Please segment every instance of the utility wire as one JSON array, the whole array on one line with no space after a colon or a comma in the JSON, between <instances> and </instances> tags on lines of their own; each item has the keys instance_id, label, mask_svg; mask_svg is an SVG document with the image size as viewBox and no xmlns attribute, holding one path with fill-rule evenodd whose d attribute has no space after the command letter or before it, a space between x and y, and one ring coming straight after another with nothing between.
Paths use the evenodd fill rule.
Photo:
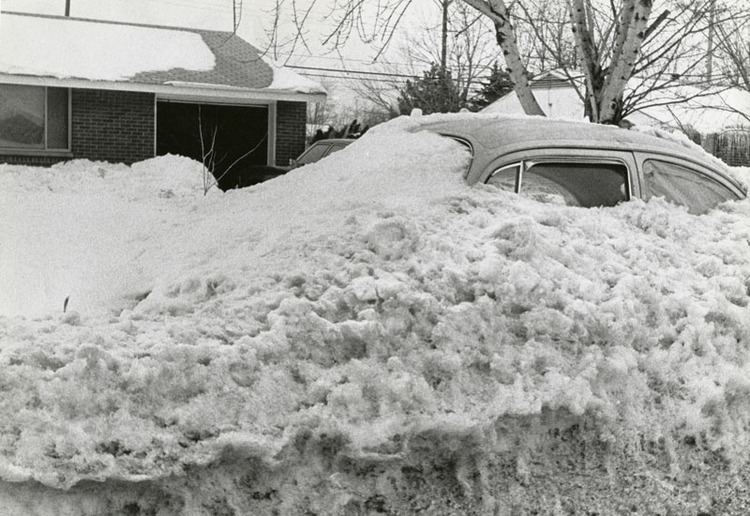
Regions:
<instances>
[{"instance_id":1,"label":"utility wire","mask_svg":"<svg viewBox=\"0 0 750 516\"><path fill-rule=\"evenodd\" d=\"M225 10L228 6L228 2L217 2L201 0L202 1L182 0L173 1L165 0L145 0L151 3L166 4L179 5L189 7L204 9L210 9Z\"/></svg>"},{"instance_id":2,"label":"utility wire","mask_svg":"<svg viewBox=\"0 0 750 516\"><path fill-rule=\"evenodd\" d=\"M301 75L308 77L314 77L352 81L350 80L358 81L379 82L391 84L395 83L399 83L401 84L405 83L408 79L383 79L360 77L351 77L331 75L323 74L319 74L306 72L302 72Z\"/></svg>"},{"instance_id":3,"label":"utility wire","mask_svg":"<svg viewBox=\"0 0 750 516\"><path fill-rule=\"evenodd\" d=\"M342 73L351 74L355 74L370 75L388 77L396 77L410 79L415 79L420 77L416 75L395 73L383 72L378 72L358 70L342 69L336 68L316 67L296 65L284 65L288 68L303 70L321 71Z\"/></svg>"}]
</instances>

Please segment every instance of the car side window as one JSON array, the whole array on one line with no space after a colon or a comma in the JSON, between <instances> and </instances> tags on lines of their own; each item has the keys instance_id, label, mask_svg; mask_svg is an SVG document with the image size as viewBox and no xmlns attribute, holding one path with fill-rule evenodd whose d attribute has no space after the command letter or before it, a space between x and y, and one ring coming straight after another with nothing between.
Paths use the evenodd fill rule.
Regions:
<instances>
[{"instance_id":1,"label":"car side window","mask_svg":"<svg viewBox=\"0 0 750 516\"><path fill-rule=\"evenodd\" d=\"M520 163L513 164L503 167L493 172L486 182L486 183L507 191L513 192L517 192L517 181L521 165Z\"/></svg>"},{"instance_id":2,"label":"car side window","mask_svg":"<svg viewBox=\"0 0 750 516\"><path fill-rule=\"evenodd\" d=\"M326 144L314 144L298 159L298 163L301 165L317 161L322 158L325 153L329 149L330 145Z\"/></svg>"},{"instance_id":3,"label":"car side window","mask_svg":"<svg viewBox=\"0 0 750 516\"><path fill-rule=\"evenodd\" d=\"M686 206L690 213L699 214L705 213L719 204L728 200L736 200L737 196L733 192L716 181L696 170L677 164L660 160L649 159L644 162L643 170L646 187L645 199L647 200L653 197L662 197L673 203Z\"/></svg>"},{"instance_id":4,"label":"car side window","mask_svg":"<svg viewBox=\"0 0 750 516\"><path fill-rule=\"evenodd\" d=\"M612 206L629 199L627 178L628 174L627 168L624 164L610 163L530 162L521 174L520 194L539 200L555 202L572 206L591 207Z\"/></svg>"}]
</instances>

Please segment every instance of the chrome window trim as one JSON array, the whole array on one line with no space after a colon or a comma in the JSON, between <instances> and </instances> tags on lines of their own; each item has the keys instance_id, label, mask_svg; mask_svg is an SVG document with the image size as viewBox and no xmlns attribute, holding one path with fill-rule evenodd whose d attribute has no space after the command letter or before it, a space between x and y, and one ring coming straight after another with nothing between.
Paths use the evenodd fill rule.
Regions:
<instances>
[{"instance_id":1,"label":"chrome window trim","mask_svg":"<svg viewBox=\"0 0 750 516\"><path fill-rule=\"evenodd\" d=\"M521 161L509 163L500 167L495 169L485 180L484 183L486 184L498 173L506 169L513 167L517 167L514 189L514 193L520 193L520 186L523 173L524 163L521 159Z\"/></svg>"},{"instance_id":2,"label":"chrome window trim","mask_svg":"<svg viewBox=\"0 0 750 516\"><path fill-rule=\"evenodd\" d=\"M471 171L472 167L474 163L475 153L475 148L473 143L468 139L464 137L449 133L436 133L441 136L449 138L468 147L470 154L470 161L464 173L464 179L467 179Z\"/></svg>"},{"instance_id":3,"label":"chrome window trim","mask_svg":"<svg viewBox=\"0 0 750 516\"><path fill-rule=\"evenodd\" d=\"M557 162L561 163L612 164L624 166L626 171L627 201L641 197L639 170L638 164L632 152L624 151L609 151L598 149L577 148L573 149L547 148L536 148L517 151L492 159L480 177L480 182L486 183L493 174L501 169L514 164L521 163L520 176L517 187L519 194L523 184L523 174L529 167L529 163L544 163ZM588 152L592 155L581 156L579 152ZM638 182L637 191L635 186L634 182ZM482 176L487 177L482 180ZM487 170L491 171L488 175Z\"/></svg>"}]
</instances>

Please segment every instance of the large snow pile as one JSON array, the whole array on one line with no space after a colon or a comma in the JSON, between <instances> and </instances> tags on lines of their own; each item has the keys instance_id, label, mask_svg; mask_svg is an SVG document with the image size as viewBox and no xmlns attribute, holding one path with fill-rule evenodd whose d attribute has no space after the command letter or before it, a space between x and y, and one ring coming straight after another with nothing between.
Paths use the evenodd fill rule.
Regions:
<instances>
[{"instance_id":1,"label":"large snow pile","mask_svg":"<svg viewBox=\"0 0 750 516\"><path fill-rule=\"evenodd\" d=\"M466 187L461 177L469 157L461 145L433 134L410 131L417 121L403 118L380 127L329 158L253 188L202 196L199 166L170 156L128 167L78 161L48 170L5 166L0 169L0 231L0 288L0 448L0 504L13 514L348 514L663 513L745 513L750 433L750 202L729 203L702 217L660 201L635 201L610 209L582 209L532 202L487 186Z\"/></svg>"}]
</instances>

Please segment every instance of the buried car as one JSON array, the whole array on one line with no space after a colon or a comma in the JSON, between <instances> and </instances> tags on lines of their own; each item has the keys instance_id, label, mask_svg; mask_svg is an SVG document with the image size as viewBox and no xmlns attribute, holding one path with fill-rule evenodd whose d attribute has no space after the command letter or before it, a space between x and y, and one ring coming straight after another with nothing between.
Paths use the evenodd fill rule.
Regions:
<instances>
[{"instance_id":1,"label":"buried car","mask_svg":"<svg viewBox=\"0 0 750 516\"><path fill-rule=\"evenodd\" d=\"M663 197L669 202L686 206L691 213L703 214L724 201L745 199L747 190L732 177L726 165L693 145L643 132L602 125L533 117L515 118L460 117L419 124L419 130L427 130L451 137L467 146L473 156L465 176L469 184L486 183L533 198L567 205L584 207L613 206L621 202L636 198L647 200L653 197Z\"/></svg>"},{"instance_id":2,"label":"buried car","mask_svg":"<svg viewBox=\"0 0 750 516\"><path fill-rule=\"evenodd\" d=\"M658 199L591 210L544 204L486 185L468 186L463 176L471 166L471 153L455 140L418 128L474 114L397 119L374 128L345 151L256 187L203 196L202 164L168 155L132 167L77 161L48 169L0 168L0 220L14 251L0 250L0 506L3 514L318 515L369 514L746 514L750 496L737 485L750 474L748 416L750 365L750 202L729 203L700 218ZM483 159L475 142L474 164Z\"/></svg>"}]
</instances>

